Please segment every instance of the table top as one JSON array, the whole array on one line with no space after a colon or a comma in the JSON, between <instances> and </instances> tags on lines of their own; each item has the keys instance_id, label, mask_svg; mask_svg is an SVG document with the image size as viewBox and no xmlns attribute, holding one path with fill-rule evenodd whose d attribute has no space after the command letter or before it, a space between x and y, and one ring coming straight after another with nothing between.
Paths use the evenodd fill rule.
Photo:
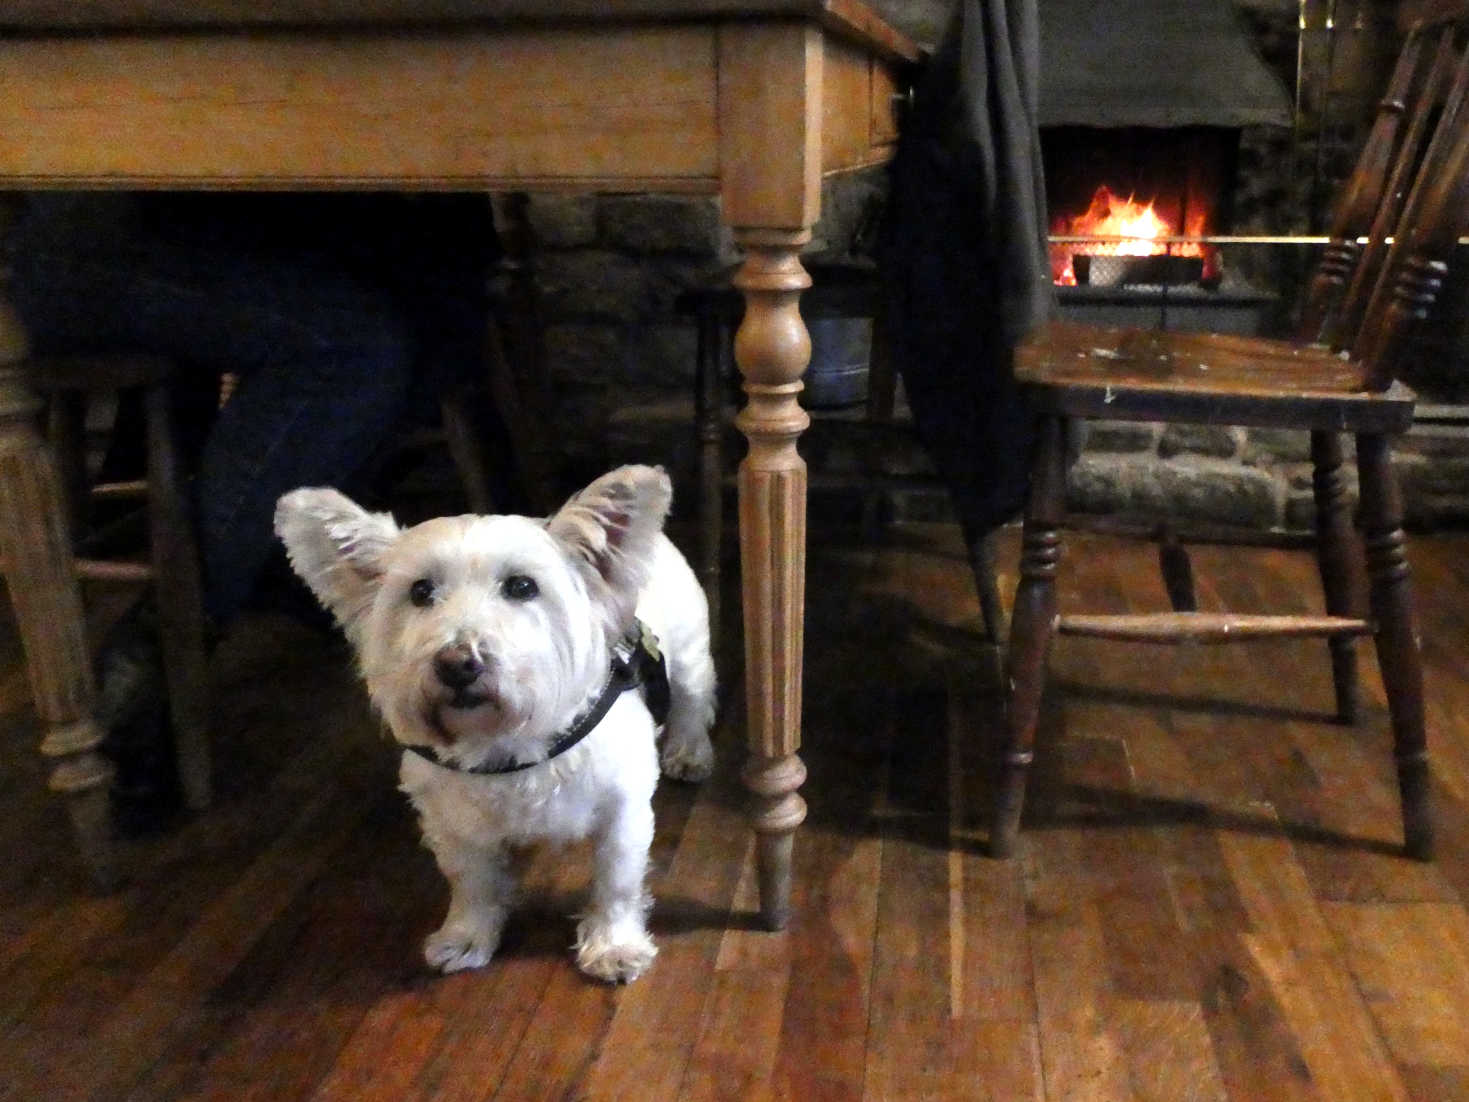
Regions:
<instances>
[{"instance_id":1,"label":"table top","mask_svg":"<svg viewBox=\"0 0 1469 1102\"><path fill-rule=\"evenodd\" d=\"M917 46L861 0L616 0L615 4L604 0L275 0L243 5L234 0L0 0L0 32L16 33L340 27L440 27L460 25L603 24L638 22L681 22L735 19L808 19L841 36L855 39L885 55L913 61L920 55Z\"/></svg>"}]
</instances>

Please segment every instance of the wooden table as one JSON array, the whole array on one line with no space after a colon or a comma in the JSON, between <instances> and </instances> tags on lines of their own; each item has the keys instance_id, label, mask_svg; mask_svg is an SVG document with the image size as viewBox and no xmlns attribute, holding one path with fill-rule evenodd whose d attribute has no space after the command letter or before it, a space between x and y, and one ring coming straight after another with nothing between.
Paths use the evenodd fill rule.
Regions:
<instances>
[{"instance_id":1,"label":"wooden table","mask_svg":"<svg viewBox=\"0 0 1469 1102\"><path fill-rule=\"evenodd\" d=\"M880 163L895 141L894 94L917 49L856 0L273 0L246 6L227 0L0 0L0 189L115 188L677 191L715 193L745 259L735 279L747 303L735 350L749 400L737 421L750 446L739 475L750 756L744 771L758 843L762 914L773 928L788 919L793 832L805 816L800 758L806 475L795 445L808 420L797 399L811 345L796 304L809 279L798 258L817 218L822 174ZM82 850L102 880L112 873L105 820L108 765L99 755L88 653L54 465L34 422L39 405L28 383L25 336L0 284L0 508L14 601L55 790L66 795Z\"/></svg>"}]
</instances>

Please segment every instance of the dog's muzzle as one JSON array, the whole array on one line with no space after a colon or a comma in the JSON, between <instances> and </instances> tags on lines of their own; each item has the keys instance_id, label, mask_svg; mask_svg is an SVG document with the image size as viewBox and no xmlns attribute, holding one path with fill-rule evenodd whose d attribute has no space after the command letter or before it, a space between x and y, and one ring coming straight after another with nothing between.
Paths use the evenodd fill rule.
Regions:
<instances>
[{"instance_id":1,"label":"dog's muzzle","mask_svg":"<svg viewBox=\"0 0 1469 1102\"><path fill-rule=\"evenodd\" d=\"M613 650L608 678L597 698L553 741L545 758L534 761L488 762L467 768L441 759L431 747L405 743L405 750L447 769L479 775L509 773L531 768L564 753L583 739L598 725L621 694L640 688L655 724L661 726L667 718L670 702L670 692L666 662L653 632L640 619ZM436 712L430 712L430 722L447 743L455 741ZM446 653L460 648L445 648Z\"/></svg>"},{"instance_id":2,"label":"dog's muzzle","mask_svg":"<svg viewBox=\"0 0 1469 1102\"><path fill-rule=\"evenodd\" d=\"M487 671L487 665L470 644L458 643L441 648L435 655L432 663L435 676L439 683L450 690L449 706L456 708L472 708L488 702L492 694L473 688Z\"/></svg>"}]
</instances>

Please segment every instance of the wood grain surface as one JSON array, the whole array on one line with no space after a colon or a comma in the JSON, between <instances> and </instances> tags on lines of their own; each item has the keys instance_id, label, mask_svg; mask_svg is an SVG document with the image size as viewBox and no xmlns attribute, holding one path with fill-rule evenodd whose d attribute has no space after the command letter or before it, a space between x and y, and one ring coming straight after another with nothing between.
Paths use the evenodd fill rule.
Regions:
<instances>
[{"instance_id":1,"label":"wood grain surface","mask_svg":"<svg viewBox=\"0 0 1469 1102\"><path fill-rule=\"evenodd\" d=\"M624 989L595 986L576 973L568 951L589 861L579 848L534 858L500 957L483 971L436 978L419 964L418 941L439 922L445 892L394 781L395 756L367 711L344 651L284 619L252 618L215 655L219 792L210 812L122 850L126 888L97 897L72 859L61 808L43 795L31 710L12 628L0 629L0 737L10 766L0 779L0 930L0 1099L187 1099L1160 1099L1453 1099L1469 1090L1469 723L1468 592L1464 536L1419 537L1408 552L1425 592L1422 631L1441 844L1430 865L1398 857L1396 799L1382 684L1366 662L1358 726L1335 724L1330 664L1319 639L1164 651L1072 636L1057 641L1027 816L1015 859L997 863L984 852L999 698L964 549L956 530L892 527L878 546L812 529L807 692L808 817L796 841L791 924L778 935L762 929L740 784L741 644L733 626L719 647L726 699L716 776L702 788L667 784L658 793L651 926L662 952L648 975ZM1206 613L1265 599L1307 618L1322 615L1311 556L1275 549L1194 547L1198 603ZM1063 577L1064 598L1121 615L1168 607L1150 547L1086 534ZM1015 591L1018 534L1004 531L997 560L1007 601Z\"/></svg>"}]
</instances>

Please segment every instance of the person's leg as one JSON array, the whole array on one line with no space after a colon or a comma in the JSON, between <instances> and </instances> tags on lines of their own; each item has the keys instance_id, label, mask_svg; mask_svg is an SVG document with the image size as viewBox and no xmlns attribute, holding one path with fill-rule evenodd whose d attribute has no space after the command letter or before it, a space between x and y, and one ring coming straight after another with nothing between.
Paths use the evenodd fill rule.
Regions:
<instances>
[{"instance_id":1,"label":"person's leg","mask_svg":"<svg viewBox=\"0 0 1469 1102\"><path fill-rule=\"evenodd\" d=\"M185 369L211 375L233 371L241 381L206 438L195 483L196 517L205 577L207 611L219 626L226 624L240 611L274 548L271 518L277 496L302 484L339 484L364 462L399 417L414 362L409 328L392 298L319 258L243 255L143 237L96 253L70 225L48 238L45 225L34 229L24 271L17 272L20 306L41 350L80 352L142 349L171 356Z\"/></svg>"},{"instance_id":2,"label":"person's leg","mask_svg":"<svg viewBox=\"0 0 1469 1102\"><path fill-rule=\"evenodd\" d=\"M300 294L292 296L293 317L276 310L258 318L258 303L234 315L231 326L249 326L256 337L269 342L220 413L204 449L196 482L196 511L204 569L208 612L218 625L227 624L245 604L276 548L272 525L275 502L286 491L305 485L340 485L367 461L400 418L413 366L413 347L406 325L386 296L356 286L323 284L320 272L278 272L278 288L288 293L294 281Z\"/></svg>"}]
</instances>

